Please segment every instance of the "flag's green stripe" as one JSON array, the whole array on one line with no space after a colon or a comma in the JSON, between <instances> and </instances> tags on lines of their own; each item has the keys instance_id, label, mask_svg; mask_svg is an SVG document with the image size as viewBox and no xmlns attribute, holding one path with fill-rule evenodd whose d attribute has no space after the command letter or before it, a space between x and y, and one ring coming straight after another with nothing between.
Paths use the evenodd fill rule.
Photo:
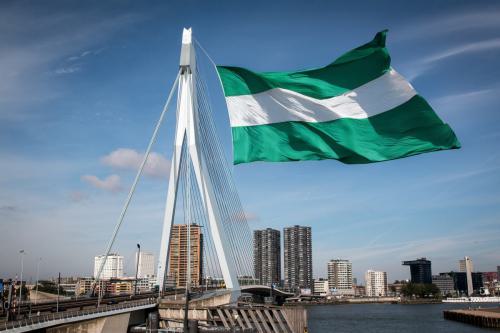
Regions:
<instances>
[{"instance_id":1,"label":"flag's green stripe","mask_svg":"<svg viewBox=\"0 0 500 333\"><path fill-rule=\"evenodd\" d=\"M364 119L352 119L344 118L331 121L318 123L298 122L285 122L266 125L232 127L234 158L234 164L255 161L283 161L337 159L347 164L376 162L400 158L421 153L445 149L459 148L460 144L453 131L448 125L443 123L424 99L417 95L405 103L389 111Z\"/></svg>"},{"instance_id":2,"label":"flag's green stripe","mask_svg":"<svg viewBox=\"0 0 500 333\"><path fill-rule=\"evenodd\" d=\"M239 67L217 66L226 97L253 94L259 93L274 88L284 88L318 99L324 99L334 97L356 88L383 75L390 67L390 57L385 46L386 30L378 33L372 41L366 44L348 52L326 67L316 69L294 72L272 72L258 73Z\"/></svg>"}]
</instances>

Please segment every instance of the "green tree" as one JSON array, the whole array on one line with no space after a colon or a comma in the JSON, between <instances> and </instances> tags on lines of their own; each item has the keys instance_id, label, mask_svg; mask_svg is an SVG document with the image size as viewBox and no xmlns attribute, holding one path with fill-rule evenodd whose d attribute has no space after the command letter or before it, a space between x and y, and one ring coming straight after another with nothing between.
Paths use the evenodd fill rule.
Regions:
<instances>
[{"instance_id":1,"label":"green tree","mask_svg":"<svg viewBox=\"0 0 500 333\"><path fill-rule=\"evenodd\" d=\"M404 296L409 297L416 296L414 297L423 298L433 297L435 298L440 296L440 291L438 287L434 284L421 284L409 283L402 286L401 292Z\"/></svg>"},{"instance_id":2,"label":"green tree","mask_svg":"<svg viewBox=\"0 0 500 333\"><path fill-rule=\"evenodd\" d=\"M50 281L45 280L41 280L40 282L39 280L38 289L39 291L53 294L57 294L58 292L57 287L57 283ZM61 287L59 287L59 294L61 295L65 295L66 293L66 291Z\"/></svg>"}]
</instances>

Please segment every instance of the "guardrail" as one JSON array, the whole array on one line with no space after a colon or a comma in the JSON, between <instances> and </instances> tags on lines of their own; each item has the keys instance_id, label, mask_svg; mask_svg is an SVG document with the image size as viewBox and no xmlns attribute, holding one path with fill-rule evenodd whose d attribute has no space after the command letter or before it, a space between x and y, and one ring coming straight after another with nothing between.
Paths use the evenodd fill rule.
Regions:
<instances>
[{"instance_id":1,"label":"guardrail","mask_svg":"<svg viewBox=\"0 0 500 333\"><path fill-rule=\"evenodd\" d=\"M43 325L51 322L60 321L72 322L86 319L84 317L92 316L93 318L100 317L98 314L109 312L116 312L122 310L156 304L158 299L154 298L147 298L149 299L136 301L124 302L114 305L106 305L96 308L77 311L69 311L47 314L36 315L16 321L6 322L0 326L0 331L6 331L10 330L19 331L23 328L33 327L33 329L42 326L47 327L51 325Z\"/></svg>"}]
</instances>

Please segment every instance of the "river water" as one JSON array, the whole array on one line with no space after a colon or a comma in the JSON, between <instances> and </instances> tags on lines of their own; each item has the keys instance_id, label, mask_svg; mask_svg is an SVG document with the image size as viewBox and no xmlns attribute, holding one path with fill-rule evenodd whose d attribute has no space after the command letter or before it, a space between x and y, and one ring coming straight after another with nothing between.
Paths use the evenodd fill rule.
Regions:
<instances>
[{"instance_id":1,"label":"river water","mask_svg":"<svg viewBox=\"0 0 500 333\"><path fill-rule=\"evenodd\" d=\"M450 309L468 308L469 304L427 304L413 305L391 304L352 304L307 306L309 333L332 332L336 333L353 332L373 333L384 332L421 332L425 333L442 332L446 333L495 332L490 330L443 319L443 310ZM482 308L491 307L498 307L498 304L479 304ZM472 307L478 307L477 303Z\"/></svg>"}]
</instances>

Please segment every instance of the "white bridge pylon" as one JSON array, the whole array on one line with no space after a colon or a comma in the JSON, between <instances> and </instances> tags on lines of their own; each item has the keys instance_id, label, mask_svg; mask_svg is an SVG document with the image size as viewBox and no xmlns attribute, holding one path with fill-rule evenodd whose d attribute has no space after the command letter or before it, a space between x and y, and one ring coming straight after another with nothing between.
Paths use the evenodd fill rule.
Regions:
<instances>
[{"instance_id":1,"label":"white bridge pylon","mask_svg":"<svg viewBox=\"0 0 500 333\"><path fill-rule=\"evenodd\" d=\"M157 279L160 291L164 290L167 275L172 226L174 222L181 166L185 158L190 159L195 178L208 222L220 268L226 287L232 291L233 297L239 295L240 287L237 277L235 259L230 248L230 236L226 234L218 205L214 185L210 175L207 158L200 148L199 118L196 88L196 60L191 29L184 29L182 39L182 46L180 60L180 74L178 88L177 110L176 114L177 120L173 156L169 179L160 251ZM188 267L188 271L192 268Z\"/></svg>"}]
</instances>

